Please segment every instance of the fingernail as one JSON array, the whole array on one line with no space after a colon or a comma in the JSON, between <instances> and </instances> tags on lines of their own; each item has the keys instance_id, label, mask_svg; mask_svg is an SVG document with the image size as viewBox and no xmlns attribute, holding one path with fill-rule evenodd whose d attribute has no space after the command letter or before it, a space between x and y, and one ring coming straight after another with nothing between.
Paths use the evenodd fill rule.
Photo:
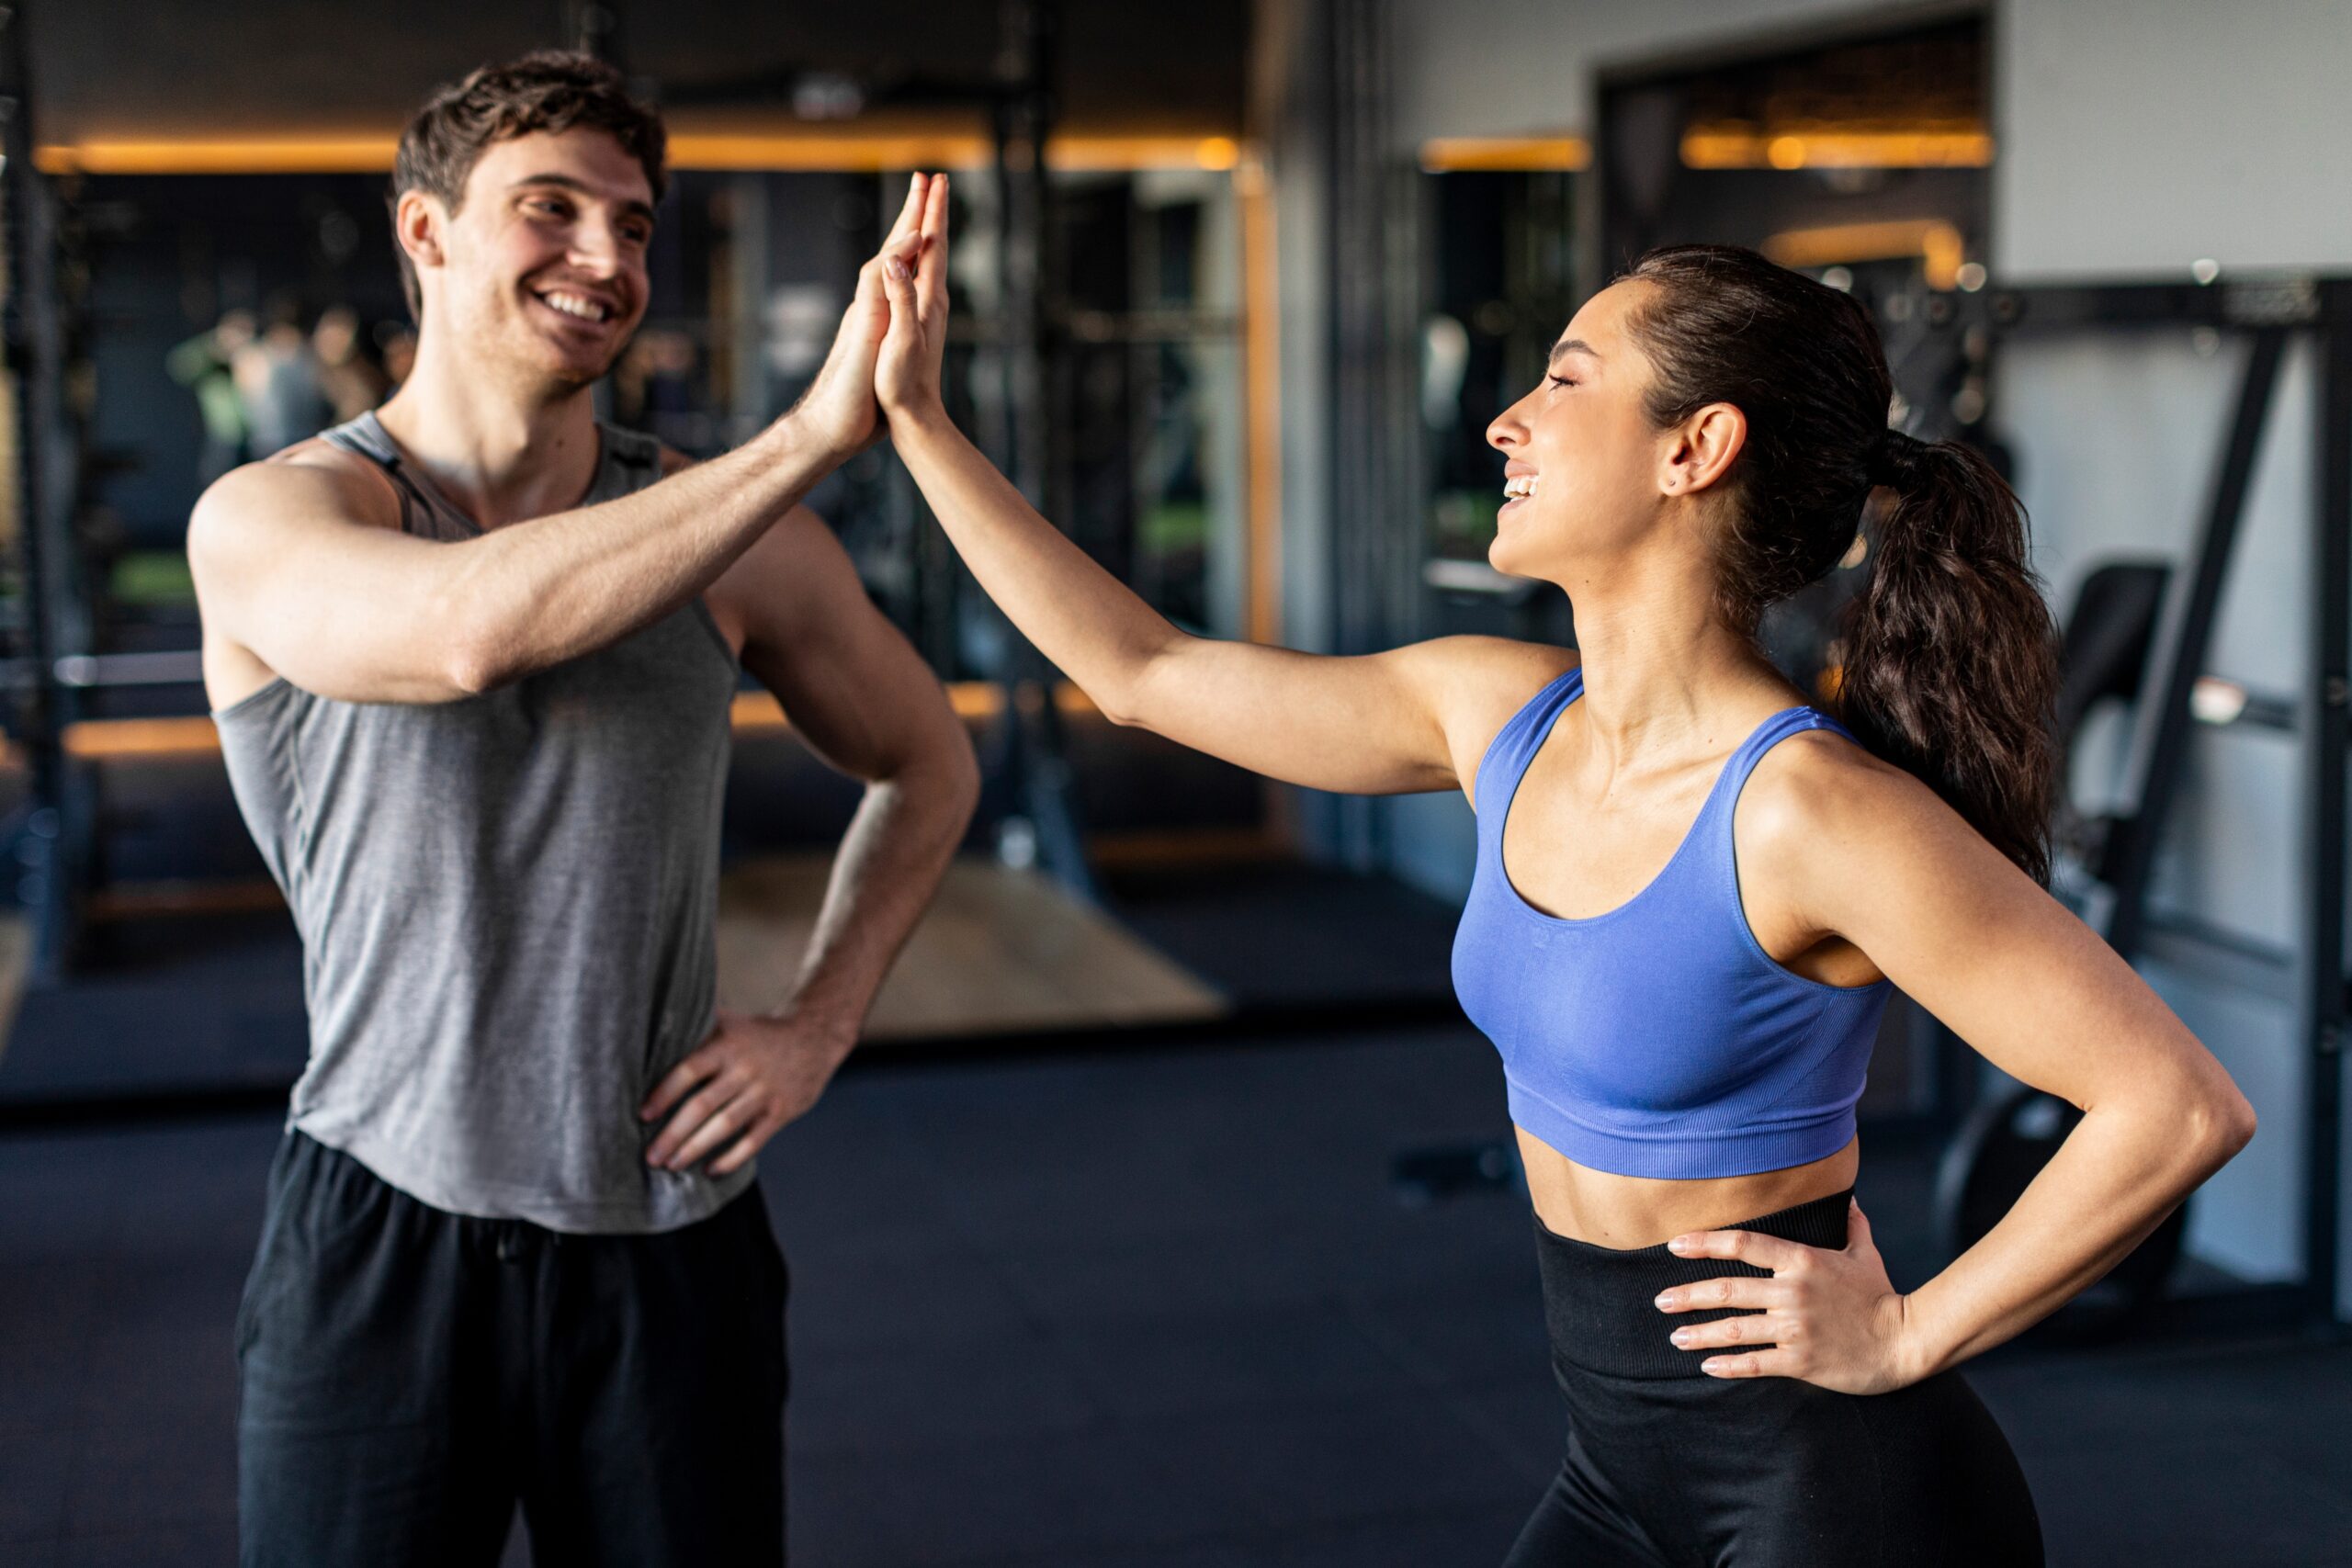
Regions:
<instances>
[{"instance_id":1,"label":"fingernail","mask_svg":"<svg viewBox=\"0 0 2352 1568\"><path fill-rule=\"evenodd\" d=\"M1702 1362L1702 1371L1712 1374L1720 1372L1726 1363L1717 1360L1710 1359Z\"/></svg>"},{"instance_id":2,"label":"fingernail","mask_svg":"<svg viewBox=\"0 0 2352 1568\"><path fill-rule=\"evenodd\" d=\"M1661 1310L1670 1310L1675 1304L1675 1299L1671 1292L1659 1294L1655 1300L1655 1305Z\"/></svg>"},{"instance_id":3,"label":"fingernail","mask_svg":"<svg viewBox=\"0 0 2352 1568\"><path fill-rule=\"evenodd\" d=\"M1671 1341L1678 1347L1687 1347L1691 1337L1691 1331L1688 1329L1677 1329L1670 1336Z\"/></svg>"},{"instance_id":4,"label":"fingernail","mask_svg":"<svg viewBox=\"0 0 2352 1568\"><path fill-rule=\"evenodd\" d=\"M904 281L910 276L903 261L895 255L888 258L886 263L886 270L894 280Z\"/></svg>"},{"instance_id":5,"label":"fingernail","mask_svg":"<svg viewBox=\"0 0 2352 1568\"><path fill-rule=\"evenodd\" d=\"M1667 1244L1671 1251L1679 1252L1688 1250L1690 1244L1690 1238L1683 1236L1678 1236L1673 1238Z\"/></svg>"}]
</instances>

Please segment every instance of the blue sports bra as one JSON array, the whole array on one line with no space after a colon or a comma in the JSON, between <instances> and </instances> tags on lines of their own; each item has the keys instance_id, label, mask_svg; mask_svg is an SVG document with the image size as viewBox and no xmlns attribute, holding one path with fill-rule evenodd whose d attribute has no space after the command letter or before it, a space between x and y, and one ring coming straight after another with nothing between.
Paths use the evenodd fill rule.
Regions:
<instances>
[{"instance_id":1,"label":"blue sports bra","mask_svg":"<svg viewBox=\"0 0 2352 1568\"><path fill-rule=\"evenodd\" d=\"M1461 1005L1502 1055L1513 1122L1577 1164L1628 1176L1691 1179L1763 1172L1826 1157L1849 1143L1889 981L1846 988L1807 979L1777 964L1756 941L1740 902L1735 863L1733 808L1758 760L1787 736L1815 728L1849 733L1815 708L1795 707L1769 717L1731 756L1684 840L1657 878L1624 904L1590 919L1555 918L1530 906L1510 885L1502 862L1503 828L1521 777L1559 716L1583 692L1580 668L1549 683L1491 741L1476 773L1478 863L1453 949L1453 974Z\"/></svg>"}]
</instances>

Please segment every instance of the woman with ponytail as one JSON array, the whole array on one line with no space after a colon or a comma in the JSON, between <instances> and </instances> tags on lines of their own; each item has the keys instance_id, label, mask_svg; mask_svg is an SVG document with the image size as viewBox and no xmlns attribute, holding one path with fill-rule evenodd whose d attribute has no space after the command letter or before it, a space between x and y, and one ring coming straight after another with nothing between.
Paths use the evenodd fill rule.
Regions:
<instances>
[{"instance_id":1,"label":"woman with ponytail","mask_svg":"<svg viewBox=\"0 0 2352 1568\"><path fill-rule=\"evenodd\" d=\"M942 412L945 181L932 181L923 233L887 266L892 317L876 375L892 440L979 581L1027 636L1112 716L1302 786L1368 793L1462 788L1478 814L1478 863L1453 952L1464 1007L1498 1048L1528 1177L1557 1379L1571 1413L1566 1460L1507 1560L1517 1568L1831 1568L2041 1562L2039 1523L2017 1459L1957 1367L2046 1315L2103 1274L2253 1135L2252 1110L2211 1055L2103 942L2044 892L2055 644L2014 496L1975 454L1888 431L1891 381L1874 327L1852 299L1743 250L1689 246L1653 253L1583 306L1554 348L1547 377L1489 428L1507 462L1493 564L1556 584L1573 600L1578 650L1462 637L1345 659L1192 637L1172 627L1034 513ZM1853 1194L1860 1156L1853 1111L1888 990L1897 985L1999 1067L2087 1112L2001 1224L1931 1280L1895 1291ZM1879 491L1871 579L1847 629L1836 714L1813 706L1757 650L1758 616L1847 556Z\"/></svg>"}]
</instances>

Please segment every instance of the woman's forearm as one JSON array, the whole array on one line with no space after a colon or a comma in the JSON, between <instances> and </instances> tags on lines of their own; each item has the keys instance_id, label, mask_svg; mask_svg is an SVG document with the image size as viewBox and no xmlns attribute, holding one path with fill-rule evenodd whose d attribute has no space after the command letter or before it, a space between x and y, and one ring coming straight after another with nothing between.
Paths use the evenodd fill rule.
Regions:
<instances>
[{"instance_id":1,"label":"woman's forearm","mask_svg":"<svg viewBox=\"0 0 2352 1568\"><path fill-rule=\"evenodd\" d=\"M2131 1253L2185 1198L2245 1145L2246 1138L2222 1111L2199 1108L2184 1116L2177 1100L2166 1102L2152 1098L2092 1108L1999 1223L1951 1265L1905 1298L1905 1338L1917 1377L1924 1377L1965 1360L2021 1333L2095 1282Z\"/></svg>"},{"instance_id":2,"label":"woman's forearm","mask_svg":"<svg viewBox=\"0 0 2352 1568\"><path fill-rule=\"evenodd\" d=\"M1142 680L1155 659L1182 639L1182 634L1043 517L942 413L921 418L892 412L892 443L981 588L1034 645L1116 721L1136 721Z\"/></svg>"}]
</instances>

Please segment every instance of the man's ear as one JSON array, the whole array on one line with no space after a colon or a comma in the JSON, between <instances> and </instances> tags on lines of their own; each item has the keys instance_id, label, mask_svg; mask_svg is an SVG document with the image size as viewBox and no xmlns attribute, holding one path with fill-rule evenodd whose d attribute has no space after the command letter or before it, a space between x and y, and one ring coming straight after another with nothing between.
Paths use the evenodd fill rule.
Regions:
<instances>
[{"instance_id":1,"label":"man's ear","mask_svg":"<svg viewBox=\"0 0 2352 1568\"><path fill-rule=\"evenodd\" d=\"M444 242L449 214L439 198L426 192L413 189L401 193L394 209L395 241L419 272L443 265L445 258Z\"/></svg>"},{"instance_id":2,"label":"man's ear","mask_svg":"<svg viewBox=\"0 0 2352 1568\"><path fill-rule=\"evenodd\" d=\"M1736 405L1719 402L1702 407L1679 425L1662 453L1659 479L1660 490L1667 494L1696 493L1719 484L1746 442L1747 425L1745 415Z\"/></svg>"}]
</instances>

